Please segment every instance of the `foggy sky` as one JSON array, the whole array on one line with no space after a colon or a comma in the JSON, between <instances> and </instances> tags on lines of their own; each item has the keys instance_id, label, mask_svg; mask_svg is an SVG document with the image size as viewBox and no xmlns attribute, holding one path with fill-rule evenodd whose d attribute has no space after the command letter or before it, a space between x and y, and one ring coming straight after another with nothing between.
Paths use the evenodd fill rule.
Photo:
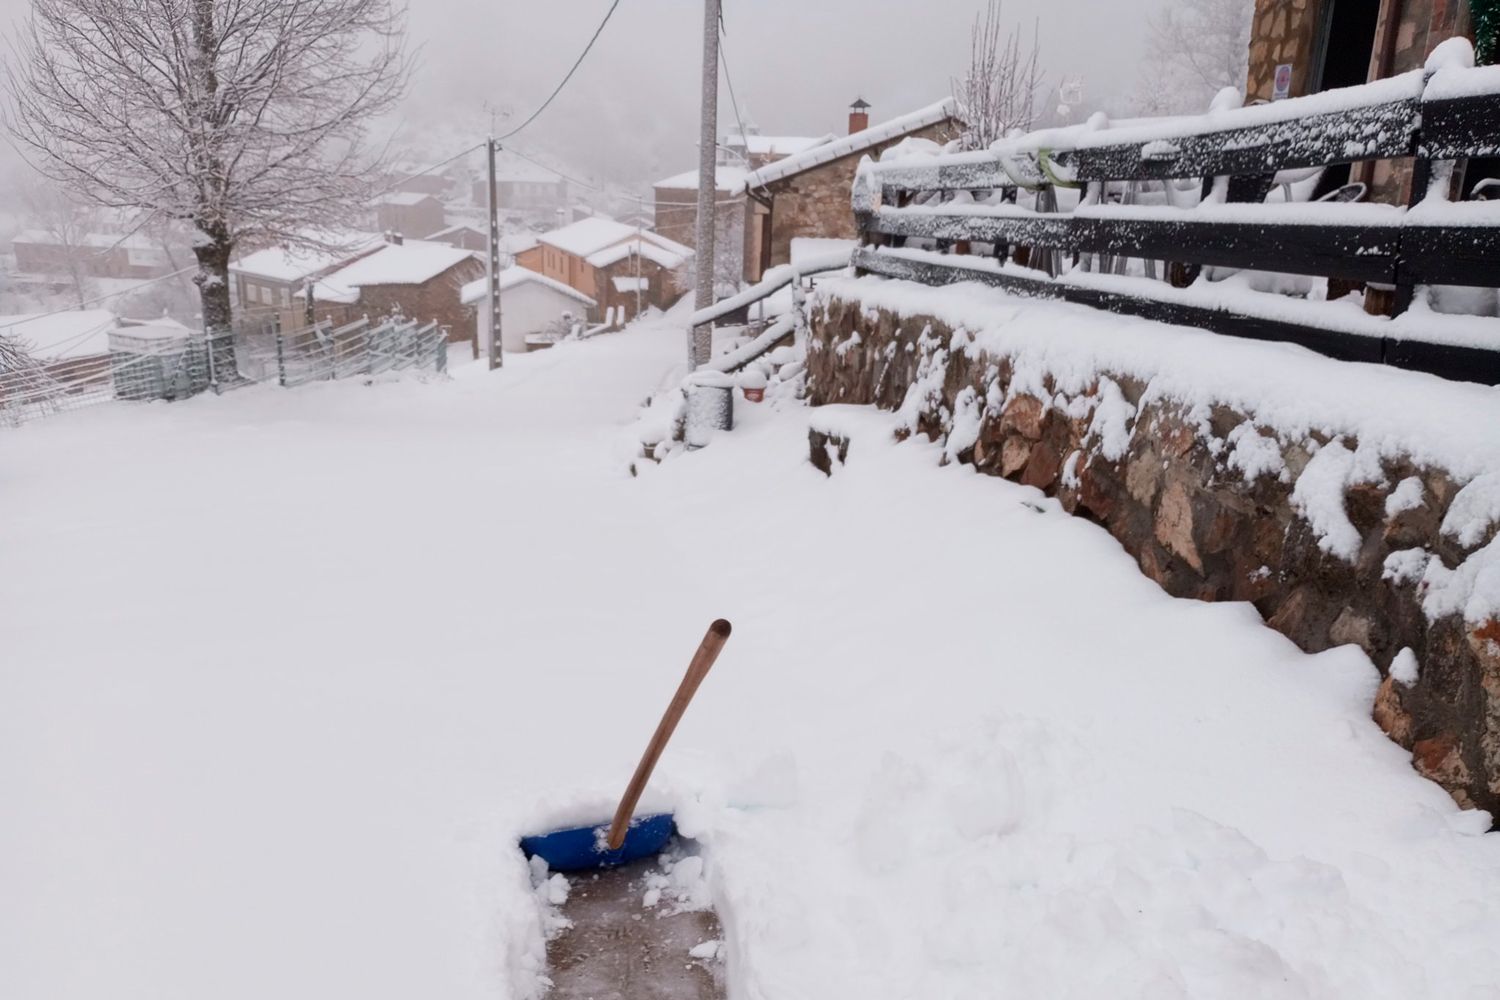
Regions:
<instances>
[{"instance_id":1,"label":"foggy sky","mask_svg":"<svg viewBox=\"0 0 1500 1000\"><path fill-rule=\"evenodd\" d=\"M725 0L726 57L742 111L768 134L819 134L846 129L847 105L858 95L872 103L875 122L942 99L966 62L970 25L983 0ZM694 167L701 50L702 0L625 0L581 71L543 118L514 141L516 148L590 175L637 185ZM609 0L410 0L410 41L420 49L420 64L405 111L391 127L399 137L437 158L484 136L491 121L486 105L510 112L513 125L530 114L562 77L609 6ZM1108 104L1111 94L1130 89L1143 39L1143 21L1156 0L1005 0L1006 20L1028 27L1039 17L1042 59L1050 84L1067 75L1086 79L1088 105ZM9 31L29 5L28 0L0 0L0 19ZM721 135L734 127L728 92L721 82Z\"/></svg>"}]
</instances>

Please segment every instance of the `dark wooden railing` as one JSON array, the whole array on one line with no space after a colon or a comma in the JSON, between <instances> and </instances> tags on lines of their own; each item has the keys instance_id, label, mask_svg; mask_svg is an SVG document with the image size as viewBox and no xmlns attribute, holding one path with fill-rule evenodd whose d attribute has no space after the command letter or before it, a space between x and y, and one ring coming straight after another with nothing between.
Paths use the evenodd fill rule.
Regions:
<instances>
[{"instance_id":1,"label":"dark wooden railing","mask_svg":"<svg viewBox=\"0 0 1500 1000\"><path fill-rule=\"evenodd\" d=\"M1417 285L1500 287L1500 203L1428 199L1451 178L1449 162L1500 154L1500 69L1449 69L1436 77L1418 72L1360 87L1200 116L1038 132L1006 141L990 151L864 164L854 184L853 207L863 241L852 262L859 271L931 284L977 281L1024 295L1051 297L1231 335L1297 343L1333 357L1390 364L1455 379L1500 384L1500 318L1451 317L1424 310L1403 315ZM1413 162L1411 200L1405 208L1361 203L1265 203L1281 172L1392 158ZM1242 269L1337 279L1343 287L1367 285L1367 307L1382 303L1378 317L1343 308L1332 322L1327 304L1243 290L1217 299L1201 268ZM1170 203L1169 184L1197 178L1206 193L1218 179L1218 194L1187 208L1130 204L1136 195L1155 189ZM1057 187L1082 188L1078 207L1070 212L1037 210L1055 202Z\"/></svg>"}]
</instances>

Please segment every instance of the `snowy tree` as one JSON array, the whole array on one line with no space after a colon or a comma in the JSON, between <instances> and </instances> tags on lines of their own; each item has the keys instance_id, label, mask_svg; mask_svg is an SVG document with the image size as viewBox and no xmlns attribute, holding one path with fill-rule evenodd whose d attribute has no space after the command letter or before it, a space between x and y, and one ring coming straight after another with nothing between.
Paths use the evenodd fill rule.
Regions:
<instances>
[{"instance_id":1,"label":"snowy tree","mask_svg":"<svg viewBox=\"0 0 1500 1000\"><path fill-rule=\"evenodd\" d=\"M81 199L68 190L34 176L23 188L21 201L30 228L47 236L56 251L53 258L56 274L67 277L70 303L82 309L93 290L94 285L90 270L90 258L108 248L95 245L90 240L100 227L98 206Z\"/></svg>"},{"instance_id":2,"label":"snowy tree","mask_svg":"<svg viewBox=\"0 0 1500 1000\"><path fill-rule=\"evenodd\" d=\"M1167 0L1148 20L1147 49L1136 91L1135 110L1145 114L1167 114L1201 112L1224 87L1232 87L1243 93L1246 87L1249 43L1254 9L1254 0Z\"/></svg>"},{"instance_id":3,"label":"snowy tree","mask_svg":"<svg viewBox=\"0 0 1500 1000\"><path fill-rule=\"evenodd\" d=\"M190 227L205 328L224 329L232 322L227 265L239 244L307 245L310 233L349 224L364 207L379 158L365 147L371 119L393 107L404 90L411 66L403 48L404 11L395 0L33 0L32 13L7 72L10 88L7 122L20 147L43 173L99 205L131 211L142 225L174 221Z\"/></svg>"},{"instance_id":4,"label":"snowy tree","mask_svg":"<svg viewBox=\"0 0 1500 1000\"><path fill-rule=\"evenodd\" d=\"M963 76L953 80L953 94L962 106L968 127L962 141L966 149L984 149L1013 130L1029 130L1036 121L1036 101L1041 79L1036 25L1029 42L1024 39L1019 26L1005 34L1002 0L990 0L986 12L976 16L972 31L970 64Z\"/></svg>"}]
</instances>

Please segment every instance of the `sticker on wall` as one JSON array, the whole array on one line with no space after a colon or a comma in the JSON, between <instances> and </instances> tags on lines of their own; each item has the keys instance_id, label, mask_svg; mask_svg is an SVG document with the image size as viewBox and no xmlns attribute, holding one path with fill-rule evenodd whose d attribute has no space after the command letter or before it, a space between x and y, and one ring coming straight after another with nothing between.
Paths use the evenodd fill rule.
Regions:
<instances>
[{"instance_id":1,"label":"sticker on wall","mask_svg":"<svg viewBox=\"0 0 1500 1000\"><path fill-rule=\"evenodd\" d=\"M1293 64L1279 64L1275 70L1274 80L1273 101L1288 98L1290 94L1293 70Z\"/></svg>"}]
</instances>

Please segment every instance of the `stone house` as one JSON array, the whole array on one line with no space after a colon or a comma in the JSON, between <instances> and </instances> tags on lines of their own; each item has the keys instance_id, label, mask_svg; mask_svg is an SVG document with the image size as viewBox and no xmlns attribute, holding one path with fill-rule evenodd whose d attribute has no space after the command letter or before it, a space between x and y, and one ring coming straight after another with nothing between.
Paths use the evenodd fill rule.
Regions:
<instances>
[{"instance_id":1,"label":"stone house","mask_svg":"<svg viewBox=\"0 0 1500 1000\"><path fill-rule=\"evenodd\" d=\"M678 299L687 286L685 268L694 256L691 248L654 232L637 229L611 219L590 217L538 236L538 245L517 254L517 263L573 288L597 302L603 315L613 307L625 311L626 318L635 316L637 274L646 283L642 297L644 302L664 308Z\"/></svg>"},{"instance_id":2,"label":"stone house","mask_svg":"<svg viewBox=\"0 0 1500 1000\"><path fill-rule=\"evenodd\" d=\"M1441 42L1458 34L1473 38L1468 0L1256 0L1250 45L1247 101L1301 96L1385 78L1421 68L1432 50ZM1329 169L1320 188L1321 193L1351 179L1369 184L1373 199L1399 203L1407 199L1409 164L1384 162ZM1493 176L1493 164L1471 162L1464 195L1479 176ZM1283 86L1278 91L1278 73Z\"/></svg>"},{"instance_id":3,"label":"stone house","mask_svg":"<svg viewBox=\"0 0 1500 1000\"><path fill-rule=\"evenodd\" d=\"M434 233L425 238L428 242L436 242L480 253L488 252L488 237L486 233L472 226L461 224L456 224Z\"/></svg>"},{"instance_id":4,"label":"stone house","mask_svg":"<svg viewBox=\"0 0 1500 1000\"><path fill-rule=\"evenodd\" d=\"M951 98L878 125L869 126L868 106L861 101L851 107L848 136L815 146L749 173L745 179L748 202L744 242L744 280L755 283L770 268L791 262L791 241L801 238L856 239L858 235L850 205L850 193L859 162L865 156L873 157L906 139L915 137L943 142L955 137L961 128L956 101Z\"/></svg>"},{"instance_id":5,"label":"stone house","mask_svg":"<svg viewBox=\"0 0 1500 1000\"><path fill-rule=\"evenodd\" d=\"M379 230L412 238L423 239L444 229L447 225L445 208L438 198L430 194L397 191L384 196L375 203L376 226Z\"/></svg>"},{"instance_id":6,"label":"stone house","mask_svg":"<svg viewBox=\"0 0 1500 1000\"><path fill-rule=\"evenodd\" d=\"M744 226L748 208L744 181L749 172L743 167L722 164L716 167L715 250L715 275L717 285L737 286L743 271ZM697 202L699 173L693 170L657 182L654 186L654 231L696 251Z\"/></svg>"},{"instance_id":7,"label":"stone house","mask_svg":"<svg viewBox=\"0 0 1500 1000\"><path fill-rule=\"evenodd\" d=\"M462 302L463 287L484 276L486 268L479 254L438 243L405 240L395 235L389 244L312 282L315 318L343 324L367 315L373 319L398 314L424 323L435 321L447 328L450 341L468 341L473 335L469 310Z\"/></svg>"},{"instance_id":8,"label":"stone house","mask_svg":"<svg viewBox=\"0 0 1500 1000\"><path fill-rule=\"evenodd\" d=\"M305 289L310 282L329 274L381 249L387 243L376 235L363 233L319 233L310 235L322 248L275 246L255 251L230 263L231 290L236 302L236 316L257 326L278 321L286 331L306 326Z\"/></svg>"},{"instance_id":9,"label":"stone house","mask_svg":"<svg viewBox=\"0 0 1500 1000\"><path fill-rule=\"evenodd\" d=\"M441 196L448 192L452 184L451 178L444 173L432 171L419 164L408 162L394 164L384 177L384 186L394 191Z\"/></svg>"},{"instance_id":10,"label":"stone house","mask_svg":"<svg viewBox=\"0 0 1500 1000\"><path fill-rule=\"evenodd\" d=\"M505 212L516 212L534 215L547 215L569 205L569 184L567 179L557 172L504 151L496 155L496 191L498 208ZM488 179L486 173L472 181L471 198L475 205L484 206L488 204Z\"/></svg>"}]
</instances>

